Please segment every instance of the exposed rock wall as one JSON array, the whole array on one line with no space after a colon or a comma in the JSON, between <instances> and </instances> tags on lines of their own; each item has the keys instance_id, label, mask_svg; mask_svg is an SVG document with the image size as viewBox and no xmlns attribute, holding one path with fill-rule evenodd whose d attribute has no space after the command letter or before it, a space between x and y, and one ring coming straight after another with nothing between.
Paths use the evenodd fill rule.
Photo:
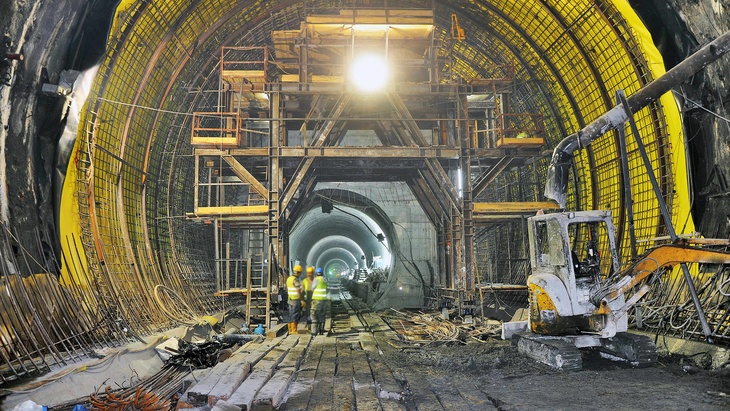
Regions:
<instances>
[{"instance_id":1,"label":"exposed rock wall","mask_svg":"<svg viewBox=\"0 0 730 411\"><path fill-rule=\"evenodd\" d=\"M730 56L726 56L719 61L708 66L689 83L675 89L675 95L682 109L689 150L691 180L694 186L693 214L699 231L707 237L727 238L730 234ZM730 29L730 0L653 0L649 2L633 1L635 8L649 28L665 59L668 68L685 58L700 47Z\"/></svg>"}]
</instances>

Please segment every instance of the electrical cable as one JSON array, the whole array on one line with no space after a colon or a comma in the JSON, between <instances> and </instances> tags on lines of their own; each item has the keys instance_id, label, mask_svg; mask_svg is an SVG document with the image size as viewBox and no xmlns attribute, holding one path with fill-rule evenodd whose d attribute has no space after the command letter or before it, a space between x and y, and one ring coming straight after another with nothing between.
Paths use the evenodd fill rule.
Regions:
<instances>
[{"instance_id":1,"label":"electrical cable","mask_svg":"<svg viewBox=\"0 0 730 411\"><path fill-rule=\"evenodd\" d=\"M673 91L675 95L677 95L681 97L686 100L686 101L691 103L697 108L699 108L716 117L724 121L730 125L730 119L727 118L706 108L702 105L680 93L676 91Z\"/></svg>"}]
</instances>

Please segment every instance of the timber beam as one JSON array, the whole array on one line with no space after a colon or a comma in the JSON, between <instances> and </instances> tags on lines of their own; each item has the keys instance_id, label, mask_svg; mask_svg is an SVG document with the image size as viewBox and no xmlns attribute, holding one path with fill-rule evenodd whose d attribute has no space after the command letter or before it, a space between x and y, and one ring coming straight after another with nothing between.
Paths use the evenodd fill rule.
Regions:
<instances>
[{"instance_id":1,"label":"timber beam","mask_svg":"<svg viewBox=\"0 0 730 411\"><path fill-rule=\"evenodd\" d=\"M222 157L229 165L234 173L243 181L249 184L253 190L257 192L265 201L269 201L268 200L269 191L242 165L232 156L228 155L223 155Z\"/></svg>"},{"instance_id":2,"label":"timber beam","mask_svg":"<svg viewBox=\"0 0 730 411\"><path fill-rule=\"evenodd\" d=\"M552 201L546 201L542 202L473 202L473 218L475 222L495 222L500 220L519 219L534 216L540 210L546 210L554 211L559 209L558 203Z\"/></svg>"}]
</instances>

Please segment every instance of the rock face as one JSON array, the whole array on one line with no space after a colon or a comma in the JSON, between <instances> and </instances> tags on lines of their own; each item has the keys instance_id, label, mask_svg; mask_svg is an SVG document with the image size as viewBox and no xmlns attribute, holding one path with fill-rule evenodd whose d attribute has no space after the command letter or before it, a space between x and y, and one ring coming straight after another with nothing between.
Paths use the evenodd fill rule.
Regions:
<instances>
[{"instance_id":1,"label":"rock face","mask_svg":"<svg viewBox=\"0 0 730 411\"><path fill-rule=\"evenodd\" d=\"M730 235L730 159L730 110L728 105L730 101L730 57L726 56L719 61L708 66L689 83L676 90L675 95L680 104L684 117L684 124L689 150L691 181L694 187L693 214L698 231L707 237L726 238ZM669 68L703 45L730 29L730 4L726 1L701 0L697 1L681 0L654 0L650 2L631 2L649 28Z\"/></svg>"},{"instance_id":2,"label":"rock face","mask_svg":"<svg viewBox=\"0 0 730 411\"><path fill-rule=\"evenodd\" d=\"M94 2L92 6L81 0L71 0L47 3L0 0L0 28L4 37L0 47L1 57L8 53L23 54L23 60L10 61L1 59L0 82L0 179L0 220L17 238L17 242L39 263L27 268L23 263L13 269L27 275L38 272L56 272L60 262L56 259L61 255L56 234L55 210L58 206L53 194L55 184L61 184L53 179L57 142L63 126L66 103L63 98L45 96L40 93L43 83L58 84L61 71L71 68L83 70L94 64L104 49L104 42L116 2ZM17 261L24 261L18 246L12 248Z\"/></svg>"}]
</instances>

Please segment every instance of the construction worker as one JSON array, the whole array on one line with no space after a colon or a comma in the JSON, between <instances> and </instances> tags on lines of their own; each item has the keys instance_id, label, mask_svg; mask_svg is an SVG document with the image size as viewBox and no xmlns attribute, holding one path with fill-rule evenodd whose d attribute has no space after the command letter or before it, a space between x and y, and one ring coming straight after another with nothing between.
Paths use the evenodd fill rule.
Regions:
<instances>
[{"instance_id":1,"label":"construction worker","mask_svg":"<svg viewBox=\"0 0 730 411\"><path fill-rule=\"evenodd\" d=\"M288 277L286 282L287 286L289 315L288 328L289 334L297 334L297 322L301 316L302 308L306 305L302 295L301 284L299 278L303 268L298 264L294 266L292 275Z\"/></svg>"},{"instance_id":2,"label":"construction worker","mask_svg":"<svg viewBox=\"0 0 730 411\"><path fill-rule=\"evenodd\" d=\"M310 330L312 320L311 317L312 293L313 295L312 283L314 279L314 274L315 268L309 265L306 270L306 277L302 281L302 289L304 293L305 297L306 306L305 311L306 325L306 329Z\"/></svg>"},{"instance_id":3,"label":"construction worker","mask_svg":"<svg viewBox=\"0 0 730 411\"><path fill-rule=\"evenodd\" d=\"M313 334L317 335L321 333L324 334L324 326L326 318L327 302L327 283L324 277L323 269L319 267L315 271L316 277L312 284L313 293L312 298L314 322L314 327Z\"/></svg>"}]
</instances>

